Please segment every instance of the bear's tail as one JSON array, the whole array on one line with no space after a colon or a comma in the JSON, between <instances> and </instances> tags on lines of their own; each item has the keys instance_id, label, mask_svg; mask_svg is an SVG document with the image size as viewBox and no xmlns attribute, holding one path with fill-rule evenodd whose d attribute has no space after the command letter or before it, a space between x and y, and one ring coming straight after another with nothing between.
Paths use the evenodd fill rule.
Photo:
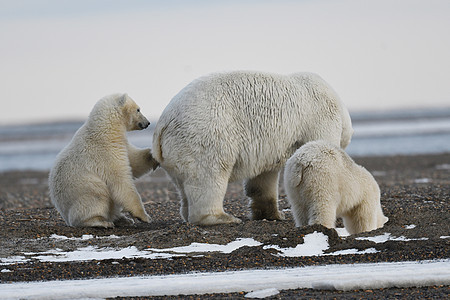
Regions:
<instances>
[{"instance_id":1,"label":"bear's tail","mask_svg":"<svg viewBox=\"0 0 450 300\"><path fill-rule=\"evenodd\" d=\"M163 133L166 127L162 127L162 128L157 126L155 129L154 136L153 134L152 153L153 157L160 165L163 161L163 158L161 142L162 133Z\"/></svg>"}]
</instances>

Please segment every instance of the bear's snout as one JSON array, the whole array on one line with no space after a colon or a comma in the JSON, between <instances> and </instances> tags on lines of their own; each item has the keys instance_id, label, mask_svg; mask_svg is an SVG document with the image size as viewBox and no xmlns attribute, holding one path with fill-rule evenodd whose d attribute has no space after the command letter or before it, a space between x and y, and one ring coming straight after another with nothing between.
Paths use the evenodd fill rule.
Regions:
<instances>
[{"instance_id":1,"label":"bear's snout","mask_svg":"<svg viewBox=\"0 0 450 300\"><path fill-rule=\"evenodd\" d=\"M150 124L150 122L146 120L147 121L141 122L139 122L138 125L140 129L146 129Z\"/></svg>"}]
</instances>

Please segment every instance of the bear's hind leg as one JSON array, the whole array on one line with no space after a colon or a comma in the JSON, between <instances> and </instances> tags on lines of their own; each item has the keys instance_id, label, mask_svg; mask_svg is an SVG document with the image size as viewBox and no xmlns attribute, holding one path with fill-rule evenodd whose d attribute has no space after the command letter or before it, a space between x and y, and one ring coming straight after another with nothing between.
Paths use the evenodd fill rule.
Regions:
<instances>
[{"instance_id":1,"label":"bear's hind leg","mask_svg":"<svg viewBox=\"0 0 450 300\"><path fill-rule=\"evenodd\" d=\"M279 174L279 170L267 172L261 174L244 182L245 195L251 198L252 220L258 220L266 219L269 220L280 220L285 219L283 215L278 209L278 194Z\"/></svg>"},{"instance_id":2,"label":"bear's hind leg","mask_svg":"<svg viewBox=\"0 0 450 300\"><path fill-rule=\"evenodd\" d=\"M183 183L175 177L171 176L172 181L177 189L180 201L180 214L183 220L187 222L188 222L189 214L189 206L186 194L185 193Z\"/></svg>"},{"instance_id":3,"label":"bear's hind leg","mask_svg":"<svg viewBox=\"0 0 450 300\"><path fill-rule=\"evenodd\" d=\"M234 223L240 223L241 220L231 215L224 212L223 207L223 202L228 184L228 177L215 177L210 174L207 176L199 176L200 179L188 178L182 185L189 206L187 210L182 207L182 212L188 212L188 221L193 224L200 225L210 225Z\"/></svg>"},{"instance_id":4,"label":"bear's hind leg","mask_svg":"<svg viewBox=\"0 0 450 300\"><path fill-rule=\"evenodd\" d=\"M78 195L78 198L74 199L73 204L68 212L68 223L70 226L81 227L100 227L109 228L114 227L111 217L111 202L105 184L95 178L91 178L91 180L87 185L86 183L82 194Z\"/></svg>"},{"instance_id":5,"label":"bear's hind leg","mask_svg":"<svg viewBox=\"0 0 450 300\"><path fill-rule=\"evenodd\" d=\"M344 215L342 219L345 227L350 234L353 234L370 231L377 229L377 221L378 217L377 215L377 211L375 210L368 204L363 202Z\"/></svg>"},{"instance_id":6,"label":"bear's hind leg","mask_svg":"<svg viewBox=\"0 0 450 300\"><path fill-rule=\"evenodd\" d=\"M290 197L288 197L288 201L290 202L291 206L291 212L293 217L295 221L296 227L300 227L308 225L309 218L308 211L309 213L309 208L307 203L305 200L305 198L301 197L300 193L291 193Z\"/></svg>"},{"instance_id":7,"label":"bear's hind leg","mask_svg":"<svg viewBox=\"0 0 450 300\"><path fill-rule=\"evenodd\" d=\"M333 205L334 201L329 201L326 197L322 196L321 197L319 192L311 202L311 204L309 207L309 212L308 210L309 218L308 225L320 224L328 228L335 228L336 218L337 218L336 213L336 207L337 206Z\"/></svg>"}]
</instances>

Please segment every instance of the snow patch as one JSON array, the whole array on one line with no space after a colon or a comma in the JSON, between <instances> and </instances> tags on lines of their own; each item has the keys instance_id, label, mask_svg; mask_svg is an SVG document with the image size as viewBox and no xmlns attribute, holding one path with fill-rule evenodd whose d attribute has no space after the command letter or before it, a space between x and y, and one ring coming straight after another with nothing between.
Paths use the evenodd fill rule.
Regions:
<instances>
[{"instance_id":1,"label":"snow patch","mask_svg":"<svg viewBox=\"0 0 450 300\"><path fill-rule=\"evenodd\" d=\"M161 249L151 248L144 250L139 250L134 246L119 249L105 248L99 248L95 246L90 246L79 248L73 251L64 251L58 248L43 252L35 252L22 253L26 256L17 256L6 258L1 258L1 265L5 265L17 263L25 263L32 259L36 259L42 262L56 262L79 261L101 260L129 258L162 259L169 259L175 257L182 256L191 253L204 253L213 252L230 253L244 246L258 246L263 244L251 238L240 238L225 245L198 243L193 243L188 246ZM75 239L62 236L57 236L52 238L65 240L68 239ZM85 236L80 239L90 239L90 236Z\"/></svg>"},{"instance_id":2,"label":"snow patch","mask_svg":"<svg viewBox=\"0 0 450 300\"><path fill-rule=\"evenodd\" d=\"M409 229L407 230L412 229L416 228L416 225L412 224L411 225L407 225L406 224L405 229Z\"/></svg>"},{"instance_id":3,"label":"snow patch","mask_svg":"<svg viewBox=\"0 0 450 300\"><path fill-rule=\"evenodd\" d=\"M328 236L327 236L321 232L314 231L313 233L305 235L303 244L299 244L294 248L288 247L290 248L282 248L277 245L267 245L263 247L264 250L269 249L274 249L280 252L279 256L286 257L314 256L323 255L325 250L329 248L328 240Z\"/></svg>"},{"instance_id":4,"label":"snow patch","mask_svg":"<svg viewBox=\"0 0 450 300\"><path fill-rule=\"evenodd\" d=\"M215 293L247 292L273 289L280 290L306 288L329 289L337 290L374 289L400 287L450 285L450 259L429 261L361 264L312 266L292 268L261 270L255 269L251 270L184 274L160 276L147 276L76 280L63 280L57 281L35 282L1 283L0 288L1 292L0 299L62 299L126 297L184 295Z\"/></svg>"},{"instance_id":5,"label":"snow patch","mask_svg":"<svg viewBox=\"0 0 450 300\"><path fill-rule=\"evenodd\" d=\"M424 237L422 238L414 238L410 239L403 236L396 237L391 235L391 233L385 233L382 235L375 236L369 237L358 237L354 239L359 240L366 240L371 241L377 243L383 243L389 241L414 241L423 240L427 240L429 239Z\"/></svg>"},{"instance_id":6,"label":"snow patch","mask_svg":"<svg viewBox=\"0 0 450 300\"><path fill-rule=\"evenodd\" d=\"M2 269L0 272L3 273L14 272L12 270L6 269Z\"/></svg>"},{"instance_id":7,"label":"snow patch","mask_svg":"<svg viewBox=\"0 0 450 300\"><path fill-rule=\"evenodd\" d=\"M192 253L217 252L228 254L244 246L259 246L263 244L251 238L239 238L235 241L233 241L225 245L214 244L198 243L192 243L191 245L171 248L160 249L154 248L149 248L148 251L161 252L188 253Z\"/></svg>"},{"instance_id":8,"label":"snow patch","mask_svg":"<svg viewBox=\"0 0 450 300\"><path fill-rule=\"evenodd\" d=\"M61 240L83 241L96 238L101 239L118 239L119 237L120 236L112 235L108 236L94 237L94 236L89 234L83 235L80 238L63 236L61 235L53 234L48 238L52 239Z\"/></svg>"},{"instance_id":9,"label":"snow patch","mask_svg":"<svg viewBox=\"0 0 450 300\"><path fill-rule=\"evenodd\" d=\"M132 246L120 249L103 248L99 248L92 246L88 246L72 251L66 252L60 249L54 249L46 252L34 253L24 253L27 255L38 255L31 257L42 262L57 262L80 261L101 260L131 258L145 258L149 259L166 258L171 258L179 255L163 253L154 253L146 251L139 251L136 247Z\"/></svg>"},{"instance_id":10,"label":"snow patch","mask_svg":"<svg viewBox=\"0 0 450 300\"><path fill-rule=\"evenodd\" d=\"M436 165L436 169L441 170L450 170L450 164L439 164L441 165Z\"/></svg>"},{"instance_id":11,"label":"snow patch","mask_svg":"<svg viewBox=\"0 0 450 300\"><path fill-rule=\"evenodd\" d=\"M417 178L419 179L415 179L414 182L415 183L429 183L433 181L429 178Z\"/></svg>"},{"instance_id":12,"label":"snow patch","mask_svg":"<svg viewBox=\"0 0 450 300\"><path fill-rule=\"evenodd\" d=\"M342 255L359 254L364 254L377 253L378 251L374 248L370 248L362 250L359 250L355 248L351 248L353 249L349 249L341 250L330 253L324 254L327 255L334 255L334 256L338 255Z\"/></svg>"},{"instance_id":13,"label":"snow patch","mask_svg":"<svg viewBox=\"0 0 450 300\"><path fill-rule=\"evenodd\" d=\"M248 298L258 298L260 299L273 296L279 294L279 290L275 288L267 288L269 289L265 289L251 292L246 294L245 297Z\"/></svg>"},{"instance_id":14,"label":"snow patch","mask_svg":"<svg viewBox=\"0 0 450 300\"><path fill-rule=\"evenodd\" d=\"M0 265L9 265L19 263L25 263L30 261L30 259L28 259L24 256L12 256L10 257L4 258L0 258Z\"/></svg>"}]
</instances>

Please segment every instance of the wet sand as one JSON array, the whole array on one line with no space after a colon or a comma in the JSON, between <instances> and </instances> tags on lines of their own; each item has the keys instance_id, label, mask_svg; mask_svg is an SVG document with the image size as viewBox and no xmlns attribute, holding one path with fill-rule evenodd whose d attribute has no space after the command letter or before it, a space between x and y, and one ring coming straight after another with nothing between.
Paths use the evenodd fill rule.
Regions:
<instances>
[{"instance_id":1,"label":"wet sand","mask_svg":"<svg viewBox=\"0 0 450 300\"><path fill-rule=\"evenodd\" d=\"M189 245L193 242L216 244L226 244L239 238L252 238L266 245L277 245L281 247L293 247L302 243L304 235L317 231L327 235L330 247L326 252L333 252L346 249L376 249L377 253L338 255L332 256L286 257L277 256L277 250L258 247L243 247L230 253L212 253L201 256L189 255L171 259L115 259L80 262L43 262L33 259L29 262L0 266L10 271L0 273L0 282L93 278L119 276L175 274L193 272L292 267L314 265L427 260L449 258L450 212L449 206L450 192L450 154L436 155L377 157L356 158L356 162L366 167L375 177L380 186L382 207L389 221L384 227L375 231L340 238L334 230L315 225L295 229L283 188L281 183L279 207L285 211L286 221L253 221L249 219L248 199L244 196L241 183L230 183L224 204L226 211L244 220L241 224L211 226L207 227L194 226L183 222L178 212L179 208L176 191L161 169L138 180L137 185L147 211L152 218L151 224L137 223L133 225L111 229L85 228L72 228L67 226L49 201L46 172L0 172L0 258L42 252L57 248L67 251L90 245L100 247L122 248L133 246L140 250L151 248L167 248ZM305 289L283 291L267 299L293 298L413 298L448 298L449 286L434 286L418 288L400 288L348 291L332 291ZM238 298L244 298L245 293L222 294L169 297L169 299ZM404 237L410 241L393 240L380 243L355 238L381 235L385 233L398 237ZM87 234L94 235L94 239L61 241L49 238L53 234L70 237L80 237ZM106 239L101 237L113 235L120 236L115 239Z\"/></svg>"}]
</instances>

